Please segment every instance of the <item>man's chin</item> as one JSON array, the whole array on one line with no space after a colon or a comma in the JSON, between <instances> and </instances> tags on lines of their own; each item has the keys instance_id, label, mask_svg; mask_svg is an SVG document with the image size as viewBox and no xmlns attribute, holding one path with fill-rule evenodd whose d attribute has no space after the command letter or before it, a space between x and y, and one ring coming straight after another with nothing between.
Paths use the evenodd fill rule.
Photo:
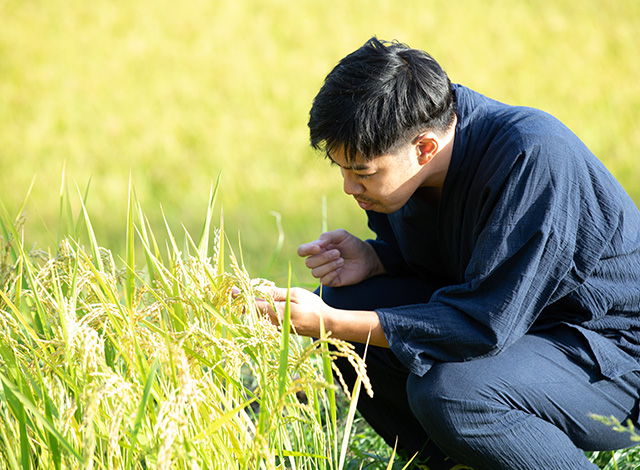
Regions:
<instances>
[{"instance_id":1,"label":"man's chin","mask_svg":"<svg viewBox=\"0 0 640 470\"><path fill-rule=\"evenodd\" d=\"M368 211L385 214L390 214L396 211L398 209L391 209L385 206L378 204L374 204L372 208L366 210Z\"/></svg>"},{"instance_id":2,"label":"man's chin","mask_svg":"<svg viewBox=\"0 0 640 470\"><path fill-rule=\"evenodd\" d=\"M378 213L387 214L391 214L399 210L403 207L403 205L395 206L390 206L380 203L375 203L377 204L372 204L372 208L367 210L369 210Z\"/></svg>"}]
</instances>

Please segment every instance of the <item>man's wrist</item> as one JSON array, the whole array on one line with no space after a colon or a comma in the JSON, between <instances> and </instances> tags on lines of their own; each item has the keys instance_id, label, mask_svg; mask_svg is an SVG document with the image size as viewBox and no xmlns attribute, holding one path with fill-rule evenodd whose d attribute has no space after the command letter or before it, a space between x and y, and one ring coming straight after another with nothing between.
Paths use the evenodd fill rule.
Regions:
<instances>
[{"instance_id":1,"label":"man's wrist","mask_svg":"<svg viewBox=\"0 0 640 470\"><path fill-rule=\"evenodd\" d=\"M334 331L336 323L336 316L337 310L334 308L327 305L326 306L321 313L321 317L322 325L324 329L325 333ZM319 332L320 334L320 326L318 326Z\"/></svg>"},{"instance_id":2,"label":"man's wrist","mask_svg":"<svg viewBox=\"0 0 640 470\"><path fill-rule=\"evenodd\" d=\"M368 278L380 275L386 274L386 269L380 259L376 251L371 244L367 242L368 247L369 245L370 268Z\"/></svg>"},{"instance_id":3,"label":"man's wrist","mask_svg":"<svg viewBox=\"0 0 640 470\"><path fill-rule=\"evenodd\" d=\"M329 307L329 308L323 316L323 320L326 332L331 332L332 337L346 341L362 343L368 343L376 346L389 347L388 343L381 326L378 315L375 311L342 310Z\"/></svg>"}]
</instances>

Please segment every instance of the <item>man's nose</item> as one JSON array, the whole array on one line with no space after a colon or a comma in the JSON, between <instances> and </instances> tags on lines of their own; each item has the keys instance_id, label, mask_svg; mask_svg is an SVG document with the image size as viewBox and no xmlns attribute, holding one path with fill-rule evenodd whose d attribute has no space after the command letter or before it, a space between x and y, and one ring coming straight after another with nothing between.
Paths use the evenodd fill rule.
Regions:
<instances>
[{"instance_id":1,"label":"man's nose","mask_svg":"<svg viewBox=\"0 0 640 470\"><path fill-rule=\"evenodd\" d=\"M343 189L346 194L351 195L361 194L364 190L364 186L357 181L355 179L352 175L350 175L348 171L342 170L343 182Z\"/></svg>"}]
</instances>

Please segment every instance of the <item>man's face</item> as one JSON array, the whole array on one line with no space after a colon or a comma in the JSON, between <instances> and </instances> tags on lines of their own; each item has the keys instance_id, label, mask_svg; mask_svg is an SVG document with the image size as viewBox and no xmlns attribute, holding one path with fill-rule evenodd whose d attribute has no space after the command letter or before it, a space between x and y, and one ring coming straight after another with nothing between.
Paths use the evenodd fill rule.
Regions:
<instances>
[{"instance_id":1,"label":"man's face","mask_svg":"<svg viewBox=\"0 0 640 470\"><path fill-rule=\"evenodd\" d=\"M362 209L385 213L391 213L396 211L404 205L422 183L420 174L421 166L414 155L415 147L409 146L394 154L384 155L367 162L358 154L354 163L348 163L342 149L330 152L329 156L333 163L339 166L344 182L343 188L345 193L352 196Z\"/></svg>"}]
</instances>

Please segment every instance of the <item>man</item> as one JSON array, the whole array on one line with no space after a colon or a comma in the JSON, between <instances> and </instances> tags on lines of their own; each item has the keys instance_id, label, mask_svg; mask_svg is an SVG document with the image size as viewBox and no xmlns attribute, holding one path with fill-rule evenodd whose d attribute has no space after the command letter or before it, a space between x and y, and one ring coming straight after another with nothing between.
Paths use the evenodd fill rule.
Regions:
<instances>
[{"instance_id":1,"label":"man","mask_svg":"<svg viewBox=\"0 0 640 470\"><path fill-rule=\"evenodd\" d=\"M630 447L629 435L615 431L592 418L592 413L637 423L640 391L640 213L626 193L586 146L559 121L538 110L501 104L460 85L452 85L443 69L427 53L373 38L334 67L314 101L309 120L312 147L323 150L344 178L344 189L366 212L376 240L363 241L342 230L328 232L297 250L324 287L323 298L302 289L291 290L291 321L299 334L318 336L320 317L333 336L360 344L370 342L367 361L375 397L362 397L358 409L390 445L395 442L409 454L417 453L429 469L449 469L463 464L477 469L593 469L583 451ZM285 290L273 289L276 311L259 301L276 323L284 308Z\"/></svg>"}]
</instances>

